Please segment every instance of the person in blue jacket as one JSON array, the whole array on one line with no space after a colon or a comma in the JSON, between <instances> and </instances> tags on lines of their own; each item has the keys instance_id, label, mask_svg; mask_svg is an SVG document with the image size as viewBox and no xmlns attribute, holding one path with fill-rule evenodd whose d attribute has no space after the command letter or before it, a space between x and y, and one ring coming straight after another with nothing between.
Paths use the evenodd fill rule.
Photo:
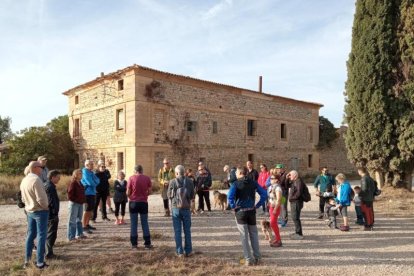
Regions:
<instances>
[{"instance_id":1,"label":"person in blue jacket","mask_svg":"<svg viewBox=\"0 0 414 276\"><path fill-rule=\"evenodd\" d=\"M256 209L263 205L267 198L267 192L257 182L250 178L247 178L247 168L243 167L238 167L236 173L237 181L232 182L228 195L228 201L231 208L235 212L235 216L238 229L240 233L241 240L245 261L245 265L254 265L258 264L261 258L256 220ZM255 203L255 196L256 192L260 195L260 199L258 203ZM253 251L253 257L249 244L249 240L250 238L251 247Z\"/></svg>"},{"instance_id":2,"label":"person in blue jacket","mask_svg":"<svg viewBox=\"0 0 414 276\"><path fill-rule=\"evenodd\" d=\"M335 201L340 205L339 209L343 218L343 220L344 224L340 226L340 230L343 231L349 231L349 222L348 218L347 207L350 206L352 198L352 192L353 192L350 184L346 179L345 175L341 173L339 173L335 178L339 185L338 190L337 197L336 195Z\"/></svg>"},{"instance_id":3,"label":"person in blue jacket","mask_svg":"<svg viewBox=\"0 0 414 276\"><path fill-rule=\"evenodd\" d=\"M86 205L82 221L84 233L85 232L91 235L92 231L97 229L94 227L90 226L89 222L93 214L94 209L96 202L96 187L99 185L100 181L93 171L94 165L93 161L89 160L85 160L85 166L82 170L82 175L81 184L85 187Z\"/></svg>"}]
</instances>

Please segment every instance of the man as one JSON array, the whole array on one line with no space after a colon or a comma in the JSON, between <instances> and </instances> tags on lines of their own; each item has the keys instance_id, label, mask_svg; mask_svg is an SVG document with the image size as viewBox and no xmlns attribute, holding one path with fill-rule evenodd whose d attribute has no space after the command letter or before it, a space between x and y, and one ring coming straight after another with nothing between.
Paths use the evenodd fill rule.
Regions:
<instances>
[{"instance_id":1,"label":"man","mask_svg":"<svg viewBox=\"0 0 414 276\"><path fill-rule=\"evenodd\" d=\"M96 230L95 227L90 226L89 222L93 214L94 209L96 202L96 188L100 183L99 178L95 175L93 171L94 165L93 161L89 160L85 160L85 166L82 170L82 176L81 183L85 188L86 203L85 205L83 217L82 221L83 227L84 232L90 234L94 233L90 230Z\"/></svg>"},{"instance_id":2,"label":"man","mask_svg":"<svg viewBox=\"0 0 414 276\"><path fill-rule=\"evenodd\" d=\"M228 174L227 175L227 178L225 182L225 183L227 187L229 189L233 182L237 180L236 173L237 168L233 167L230 169L229 165L225 165L223 169L224 173ZM228 204L226 210L231 210L230 204L229 206Z\"/></svg>"},{"instance_id":3,"label":"man","mask_svg":"<svg viewBox=\"0 0 414 276\"><path fill-rule=\"evenodd\" d=\"M102 218L103 221L110 221L110 220L107 216L107 211L106 206L107 198L109 194L110 187L109 180L112 177L108 169L107 171L105 164L100 160L98 163L98 170L95 174L99 179L99 184L96 189L96 200L92 221L96 222L97 215L98 209L99 204L101 204L101 208Z\"/></svg>"},{"instance_id":4,"label":"man","mask_svg":"<svg viewBox=\"0 0 414 276\"><path fill-rule=\"evenodd\" d=\"M247 174L247 178L251 179L252 180L257 182L259 177L259 173L253 168L253 163L251 161L247 161L246 165L248 170Z\"/></svg>"},{"instance_id":5,"label":"man","mask_svg":"<svg viewBox=\"0 0 414 276\"><path fill-rule=\"evenodd\" d=\"M188 257L192 255L191 226L191 212L190 210L191 202L194 198L194 186L193 181L189 178L184 176L185 170L182 165L177 165L174 170L175 174L175 180L170 181L168 189L168 196L171 200L172 210L172 217L176 247L176 253L178 257ZM184 250L182 246L182 228L184 231Z\"/></svg>"},{"instance_id":6,"label":"man","mask_svg":"<svg viewBox=\"0 0 414 276\"><path fill-rule=\"evenodd\" d=\"M205 200L208 212L211 212L211 205L209 197L209 190L212 185L212 182L211 175L209 175L204 165L200 165L198 168L198 173L196 177L196 183L194 183L196 187L197 193L199 200L198 208L197 212L204 213L204 200Z\"/></svg>"},{"instance_id":7,"label":"man","mask_svg":"<svg viewBox=\"0 0 414 276\"><path fill-rule=\"evenodd\" d=\"M228 196L229 205L233 211L234 209L237 226L240 233L241 240L245 261L245 265L254 265L258 264L261 258L256 220L256 209L263 205L267 198L267 192L255 181L247 177L247 168L238 167L236 173L237 180L231 185ZM256 191L260 196L260 200L255 206L255 195ZM250 239L251 247L253 251L253 257L252 255L248 239Z\"/></svg>"},{"instance_id":8,"label":"man","mask_svg":"<svg viewBox=\"0 0 414 276\"><path fill-rule=\"evenodd\" d=\"M137 231L138 223L138 214L140 215L141 225L143 233L144 249L148 250L152 248L149 225L148 224L148 197L152 190L152 186L151 179L147 176L143 174L143 168L140 164L134 167L134 175L129 178L127 185L127 195L129 199L129 208L131 224L130 235L130 241L133 249L138 249L138 235Z\"/></svg>"},{"instance_id":9,"label":"man","mask_svg":"<svg viewBox=\"0 0 414 276\"><path fill-rule=\"evenodd\" d=\"M300 217L303 206L303 201L302 197L303 185L307 185L303 181L299 176L297 171L293 170L286 176L290 181L291 185L289 197L289 200L291 208L291 213L292 219L295 225L295 232L291 236L292 239L297 240L303 240L303 235Z\"/></svg>"},{"instance_id":10,"label":"man","mask_svg":"<svg viewBox=\"0 0 414 276\"><path fill-rule=\"evenodd\" d=\"M174 179L174 171L171 167L168 159L166 157L163 161L163 168L160 169L158 175L158 181L160 186L161 192L161 196L163 199L164 208L165 212L163 216L168 217L170 216L169 204L169 200L167 195L169 183L170 180Z\"/></svg>"},{"instance_id":11,"label":"man","mask_svg":"<svg viewBox=\"0 0 414 276\"><path fill-rule=\"evenodd\" d=\"M48 176L49 170L46 166L47 160L46 156L39 156L37 160L37 161L41 163L42 168L42 172L40 176L41 181L44 183L48 181Z\"/></svg>"},{"instance_id":12,"label":"man","mask_svg":"<svg viewBox=\"0 0 414 276\"><path fill-rule=\"evenodd\" d=\"M48 181L44 185L44 186L48 199L49 214L48 221L48 228L46 246L46 256L45 254L46 259L50 259L57 258L53 251L53 247L55 243L57 236L58 227L59 221L59 216L60 201L57 193L56 186L60 179L60 172L56 170L51 170L48 174Z\"/></svg>"},{"instance_id":13,"label":"man","mask_svg":"<svg viewBox=\"0 0 414 276\"><path fill-rule=\"evenodd\" d=\"M330 174L327 167L326 166L321 168L321 174L317 176L314 182L314 186L317 191L316 195L319 196L319 214L317 218L319 219L323 219L324 215L324 210L327 197L324 197L324 193L327 192L333 192L333 186L335 185L335 181L334 177Z\"/></svg>"},{"instance_id":14,"label":"man","mask_svg":"<svg viewBox=\"0 0 414 276\"><path fill-rule=\"evenodd\" d=\"M276 174L280 175L280 184L282 191L282 197L283 195L286 199L288 198L289 190L290 186L289 181L286 176L286 172L283 164L276 164L275 168ZM283 204L281 204L280 223L282 228L287 226L288 218L288 207L287 209L288 200L285 200Z\"/></svg>"},{"instance_id":15,"label":"man","mask_svg":"<svg viewBox=\"0 0 414 276\"><path fill-rule=\"evenodd\" d=\"M359 194L361 201L361 209L364 219L364 231L372 231L374 222L374 214L373 207L374 195L376 188L376 183L369 175L365 167L358 168L358 173L361 177L361 191Z\"/></svg>"},{"instance_id":16,"label":"man","mask_svg":"<svg viewBox=\"0 0 414 276\"><path fill-rule=\"evenodd\" d=\"M36 160L29 163L28 168L29 172L23 179L20 186L20 190L22 195L22 200L25 205L25 210L27 214L28 226L27 235L25 245L25 259L24 268L29 267L35 238L37 239L37 256L36 267L40 269L48 268L48 266L44 261L46 239L49 208L48 207L48 198L42 182L40 178L42 171L42 164Z\"/></svg>"}]
</instances>

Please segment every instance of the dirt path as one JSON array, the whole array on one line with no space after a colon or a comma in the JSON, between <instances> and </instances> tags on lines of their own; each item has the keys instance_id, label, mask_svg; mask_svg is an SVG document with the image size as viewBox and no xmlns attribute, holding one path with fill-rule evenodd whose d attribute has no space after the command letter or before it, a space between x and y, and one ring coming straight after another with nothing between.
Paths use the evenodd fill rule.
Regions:
<instances>
[{"instance_id":1,"label":"dirt path","mask_svg":"<svg viewBox=\"0 0 414 276\"><path fill-rule=\"evenodd\" d=\"M270 248L260 232L260 244L263 257L263 266L275 267L279 273L292 274L325 275L332 274L361 275L367 273L375 275L414 275L414 217L391 215L379 212L375 212L375 232L364 232L361 227L352 223L356 220L352 205L350 214L351 228L349 232L344 232L329 229L322 220L316 220L318 200L314 196L311 202L307 203L302 211L302 222L305 239L301 241L290 240L288 235L294 231L293 224L290 220L288 226L280 229L283 243L283 248ZM214 210L211 213L193 216L192 221L193 247L196 252L203 255L227 260L236 264L242 256L242 251L238 233L232 213ZM122 226L117 226L110 222L103 222L99 219L95 225L98 229L90 238L80 243L68 244L65 240L67 228L67 202L61 202L60 223L55 253L68 258L80 258L84 255L101 254L108 252L116 252L125 247L129 247L129 224ZM24 212L15 205L0 206L0 249L15 248L15 254L22 254L19 258L23 261L23 253L26 224ZM174 252L174 245L171 219L162 217L162 202L159 195L153 195L149 197L150 215L149 221L155 250L165 250ZM262 217L260 210L258 218ZM139 228L140 239L142 232ZM310 190L313 195L313 187Z\"/></svg>"}]
</instances>

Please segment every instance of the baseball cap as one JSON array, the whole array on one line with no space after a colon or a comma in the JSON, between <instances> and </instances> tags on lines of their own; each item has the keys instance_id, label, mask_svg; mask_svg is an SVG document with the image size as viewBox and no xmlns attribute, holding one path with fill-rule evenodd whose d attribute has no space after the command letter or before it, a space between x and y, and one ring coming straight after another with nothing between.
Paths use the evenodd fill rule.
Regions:
<instances>
[{"instance_id":1,"label":"baseball cap","mask_svg":"<svg viewBox=\"0 0 414 276\"><path fill-rule=\"evenodd\" d=\"M276 164L275 167L276 169L280 169L284 168L284 165L282 164Z\"/></svg>"}]
</instances>

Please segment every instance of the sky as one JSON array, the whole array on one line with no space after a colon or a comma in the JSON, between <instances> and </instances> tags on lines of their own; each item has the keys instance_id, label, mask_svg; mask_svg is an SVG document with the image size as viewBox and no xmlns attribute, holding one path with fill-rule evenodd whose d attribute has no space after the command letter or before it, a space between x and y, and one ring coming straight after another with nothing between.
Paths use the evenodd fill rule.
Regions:
<instances>
[{"instance_id":1,"label":"sky","mask_svg":"<svg viewBox=\"0 0 414 276\"><path fill-rule=\"evenodd\" d=\"M61 93L71 88L94 79L102 72L109 73L136 64L168 72L253 90L257 90L259 76L263 76L263 92L271 94L324 104L319 115L326 117L338 128L342 123L344 103L344 87L347 76L346 63L351 47L352 26L355 4L353 0L256 0L204 0L200 1L168 0L73 0L69 1L49 0L1 0L0 6L0 116L12 118L12 130L16 132L28 127L44 125L52 119L68 113L68 98Z\"/></svg>"}]
</instances>

